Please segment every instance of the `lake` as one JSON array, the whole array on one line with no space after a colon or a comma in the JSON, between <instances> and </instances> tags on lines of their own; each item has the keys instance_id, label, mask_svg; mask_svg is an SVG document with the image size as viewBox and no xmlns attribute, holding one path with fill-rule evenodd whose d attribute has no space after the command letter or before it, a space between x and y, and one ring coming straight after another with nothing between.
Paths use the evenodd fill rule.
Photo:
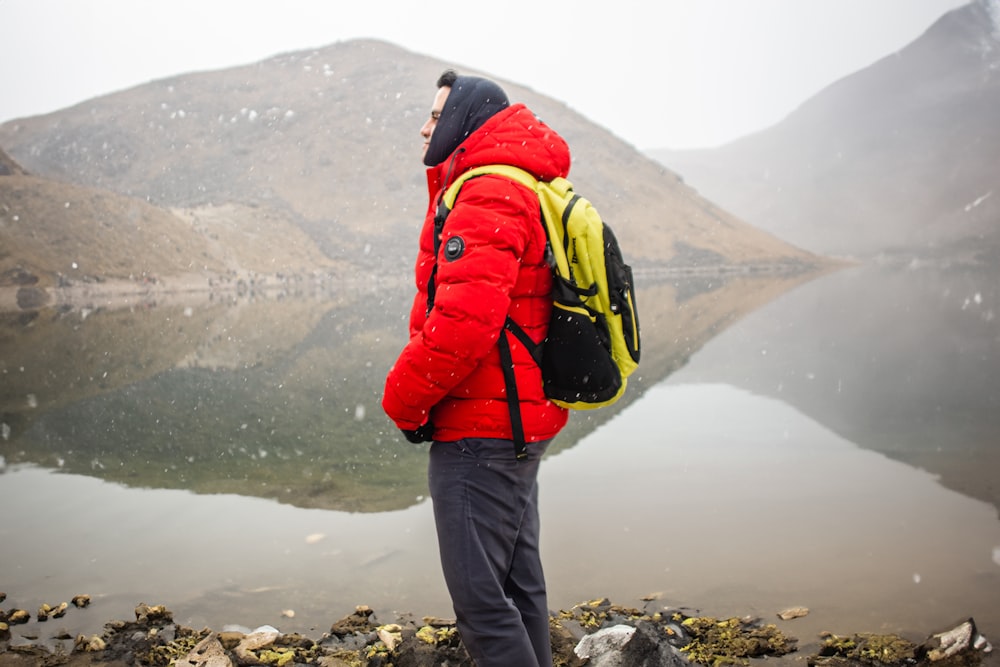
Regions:
<instances>
[{"instance_id":1,"label":"lake","mask_svg":"<svg viewBox=\"0 0 1000 667\"><path fill-rule=\"evenodd\" d=\"M553 610L603 596L621 604L681 607L714 616L758 615L808 644L821 632L899 632L917 641L971 616L994 645L1000 637L1000 297L995 271L938 266L870 264L810 277L757 274L639 280L644 359L623 400L610 408L574 415L540 468L543 550ZM44 626L34 621L16 632L99 632L105 621L130 618L137 603L166 604L179 622L194 628L268 625L317 637L358 605L367 603L384 623L404 614L450 616L426 488L426 447L406 444L378 407L384 375L404 341L409 292L374 285L344 293L221 296L134 303L125 308L81 307L0 316L0 450L4 471L0 476L0 589L9 595L2 607L30 610L89 593L94 604ZM776 613L794 605L811 609L807 617L778 622Z\"/></svg>"}]
</instances>

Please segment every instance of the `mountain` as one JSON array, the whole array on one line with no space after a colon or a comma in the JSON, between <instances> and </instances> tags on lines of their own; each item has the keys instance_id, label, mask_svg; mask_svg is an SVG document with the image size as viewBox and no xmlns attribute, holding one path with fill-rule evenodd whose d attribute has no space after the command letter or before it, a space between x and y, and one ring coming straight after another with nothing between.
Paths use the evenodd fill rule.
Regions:
<instances>
[{"instance_id":1,"label":"mountain","mask_svg":"<svg viewBox=\"0 0 1000 667\"><path fill-rule=\"evenodd\" d=\"M111 290L115 293L156 290L186 290L206 285L210 275L214 284L231 283L234 287L259 274L334 270L338 265L323 254L299 228L278 213L234 204L185 212L168 210L149 203L143 199L26 174L20 169L0 178L0 311L37 308L51 303L50 289L58 289L64 300L73 301L77 294Z\"/></svg>"},{"instance_id":2,"label":"mountain","mask_svg":"<svg viewBox=\"0 0 1000 667\"><path fill-rule=\"evenodd\" d=\"M947 13L909 46L837 82L813 97L776 126L716 149L687 151L652 150L651 155L678 173L705 196L757 226L810 251L827 254L862 256L898 253L921 256L1000 257L1000 4L995 0L979 0Z\"/></svg>"},{"instance_id":3,"label":"mountain","mask_svg":"<svg viewBox=\"0 0 1000 667\"><path fill-rule=\"evenodd\" d=\"M243 67L181 75L97 98L55 113L0 124L0 146L34 176L14 172L0 178L0 246L0 277L8 285L32 282L41 290L54 285L137 280L137 276L192 276L195 281L211 276L320 272L408 280L427 197L418 133L434 91L433 83L447 64L379 41L357 40L275 57ZM753 227L701 197L668 170L560 103L513 83L502 82L513 101L524 101L566 138L575 154L572 179L611 223L634 266L679 268L746 267L764 264L800 267L820 264L822 260Z\"/></svg>"},{"instance_id":4,"label":"mountain","mask_svg":"<svg viewBox=\"0 0 1000 667\"><path fill-rule=\"evenodd\" d=\"M11 158L4 152L0 149L0 176L19 175L24 175L25 173L23 169Z\"/></svg>"}]
</instances>

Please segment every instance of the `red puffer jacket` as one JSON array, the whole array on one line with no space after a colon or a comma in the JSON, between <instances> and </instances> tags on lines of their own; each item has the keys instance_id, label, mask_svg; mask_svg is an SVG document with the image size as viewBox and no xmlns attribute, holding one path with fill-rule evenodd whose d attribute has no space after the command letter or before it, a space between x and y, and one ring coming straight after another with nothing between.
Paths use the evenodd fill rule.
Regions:
<instances>
[{"instance_id":1,"label":"red puffer jacket","mask_svg":"<svg viewBox=\"0 0 1000 667\"><path fill-rule=\"evenodd\" d=\"M387 376L383 401L384 410L400 429L415 430L430 419L436 441L452 441L468 437L513 438L497 341L508 313L536 342L544 338L551 309L551 271L545 260L546 238L536 194L502 176L486 175L466 181L445 224L435 280L436 289L433 310L427 315L427 289L434 263L434 215L437 201L450 180L473 167L500 163L521 167L542 181L569 174L570 156L566 142L521 103L497 113L463 142L448 160L428 171L430 202L421 234L416 267L417 292L410 316L410 339ZM554 437L567 421L567 411L551 403L543 394L540 370L516 338L509 335L526 440L530 442Z\"/></svg>"}]
</instances>

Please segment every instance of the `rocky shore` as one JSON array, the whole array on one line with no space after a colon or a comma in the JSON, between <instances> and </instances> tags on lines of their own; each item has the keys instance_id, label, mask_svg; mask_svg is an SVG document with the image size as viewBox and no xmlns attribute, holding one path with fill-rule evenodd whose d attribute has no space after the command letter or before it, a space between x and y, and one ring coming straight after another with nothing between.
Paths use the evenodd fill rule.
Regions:
<instances>
[{"instance_id":1,"label":"rocky shore","mask_svg":"<svg viewBox=\"0 0 1000 667\"><path fill-rule=\"evenodd\" d=\"M35 614L26 610L0 608L0 667L67 665L77 667L92 665L160 667L231 667L249 665L348 667L473 667L452 620L433 618L398 618L389 623L378 620L370 608L361 605L317 638L282 633L270 626L258 628L191 629L174 623L172 611L161 605L141 604L135 608L135 620L108 622L101 635L69 635L54 628L52 635L42 636L37 627L91 604L88 595L78 595L69 603L41 606ZM753 659L766 659L772 663L813 667L949 667L997 664L997 655L971 619L931 636L921 645L895 635L861 634L843 637L824 632L815 653L798 655L798 639L759 619L696 616L649 601L644 609L627 608L603 599L583 603L552 615L550 626L555 667L651 667L699 664L714 666L749 665ZM798 607L782 614L786 619L809 613ZM38 621L31 632L18 631L31 620Z\"/></svg>"}]
</instances>

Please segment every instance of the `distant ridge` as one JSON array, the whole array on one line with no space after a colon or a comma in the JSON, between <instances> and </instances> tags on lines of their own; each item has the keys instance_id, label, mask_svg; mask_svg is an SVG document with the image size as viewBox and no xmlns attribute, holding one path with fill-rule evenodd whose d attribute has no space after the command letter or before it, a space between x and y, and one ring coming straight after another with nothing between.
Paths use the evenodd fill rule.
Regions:
<instances>
[{"instance_id":1,"label":"distant ridge","mask_svg":"<svg viewBox=\"0 0 1000 667\"><path fill-rule=\"evenodd\" d=\"M895 253L928 257L1000 257L1000 31L996 1L978 0L946 14L910 45L815 95L778 125L715 150L653 151L652 155L678 173L702 194L755 225L816 253L859 256Z\"/></svg>"}]
</instances>

